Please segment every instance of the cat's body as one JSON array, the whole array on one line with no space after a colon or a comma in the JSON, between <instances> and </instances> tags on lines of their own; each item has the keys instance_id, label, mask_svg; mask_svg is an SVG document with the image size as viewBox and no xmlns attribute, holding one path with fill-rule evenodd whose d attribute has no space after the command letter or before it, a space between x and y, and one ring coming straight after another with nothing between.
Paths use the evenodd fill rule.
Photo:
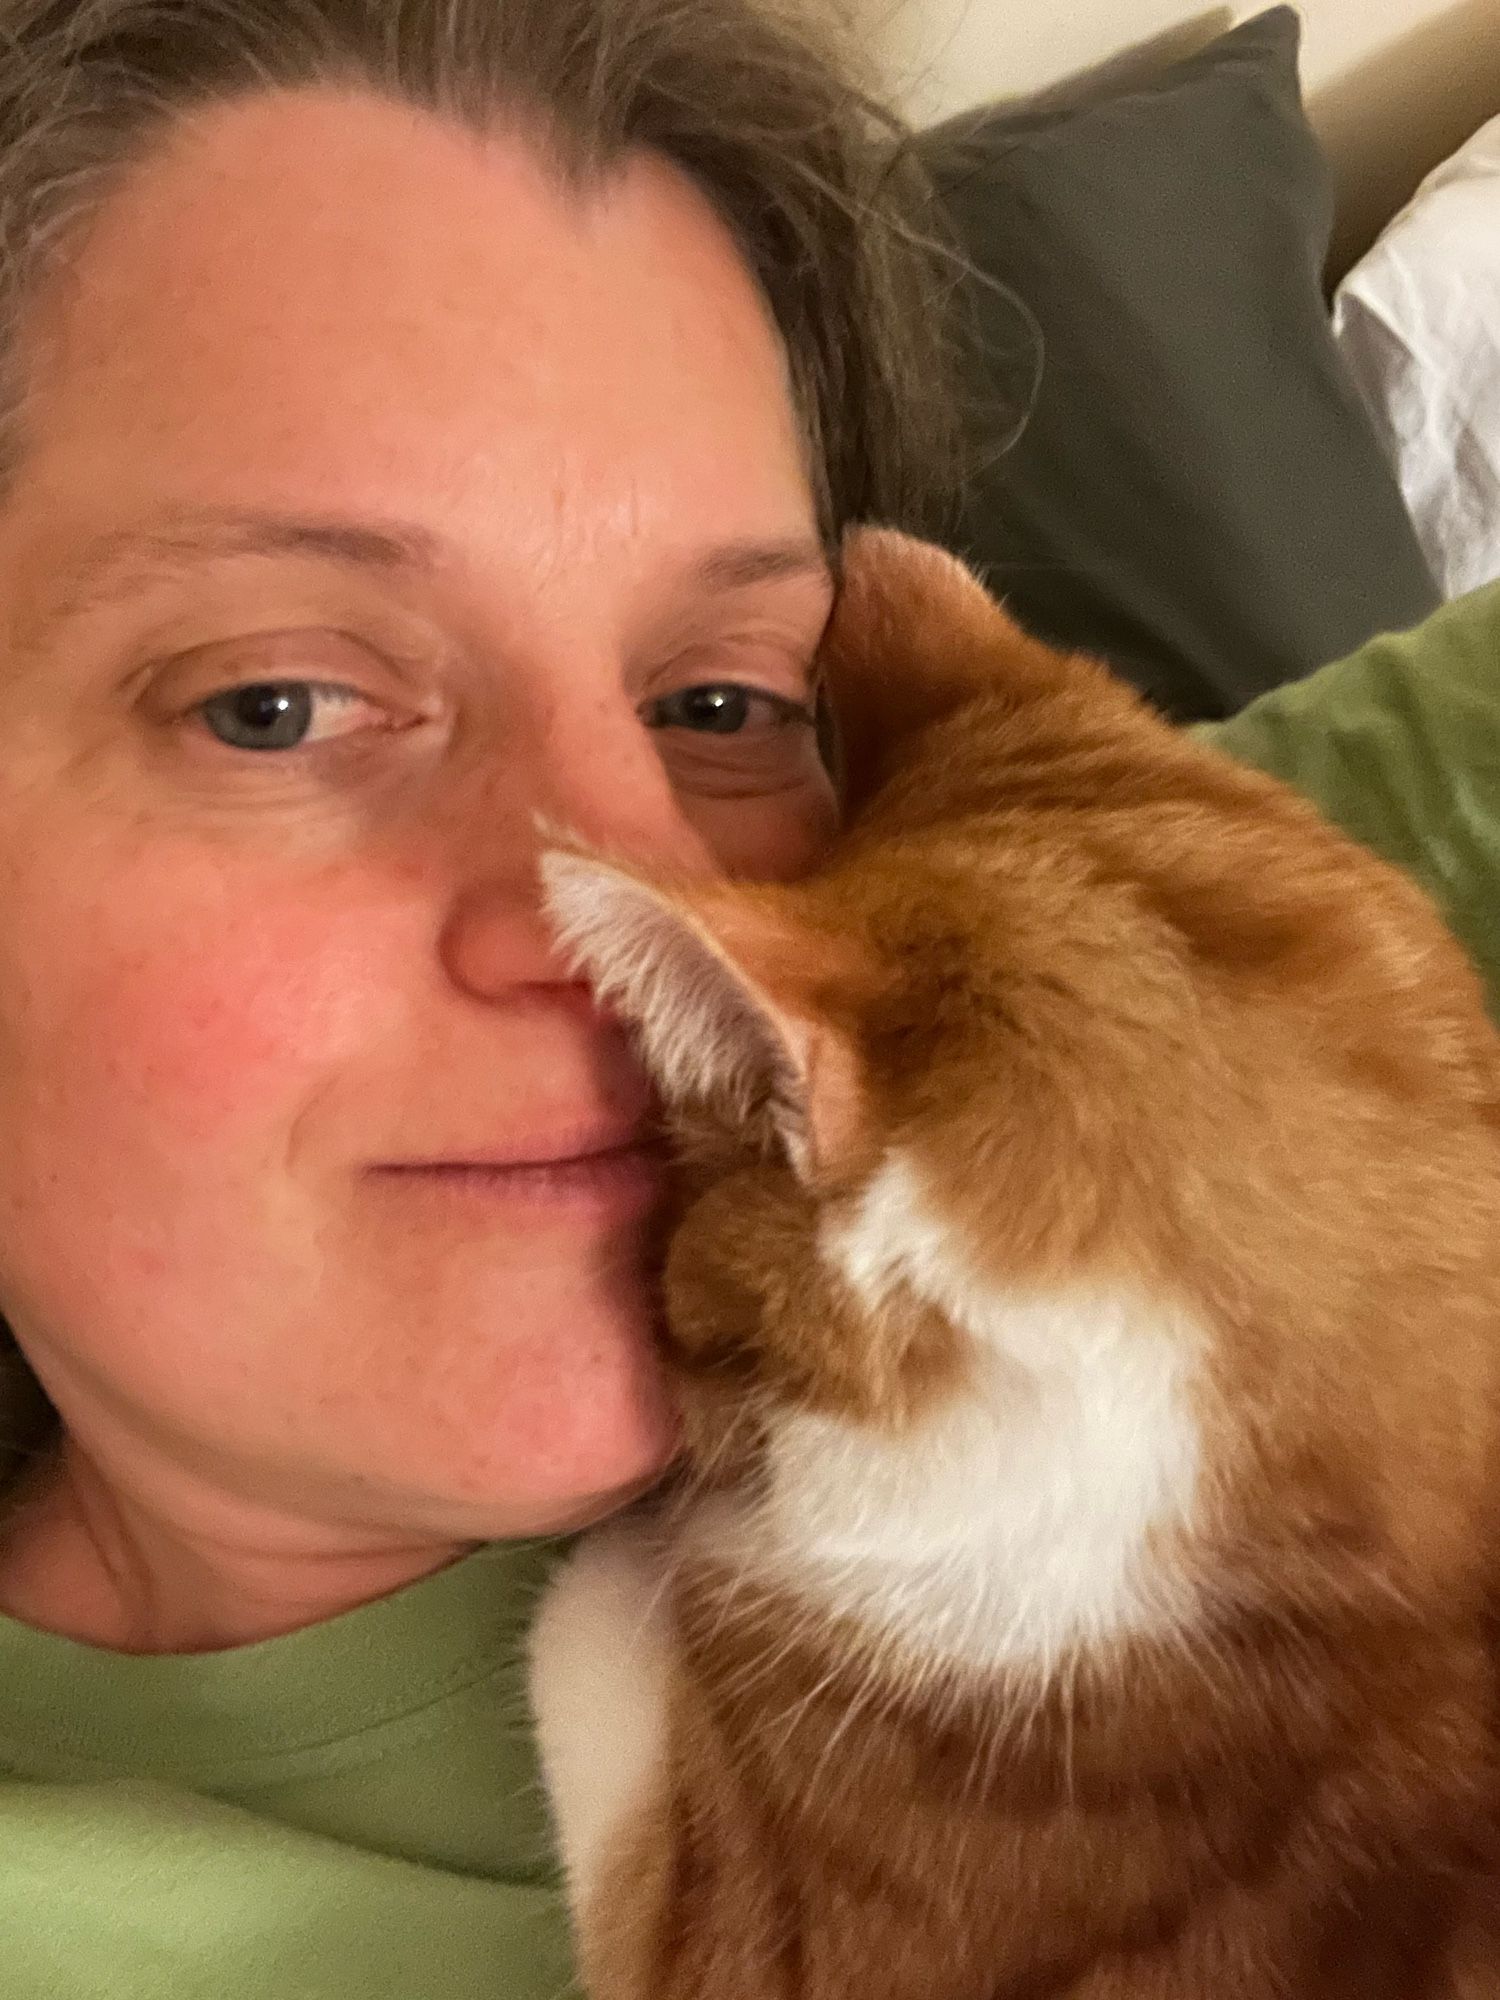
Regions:
<instances>
[{"instance_id":1,"label":"cat's body","mask_svg":"<svg viewBox=\"0 0 1500 2000\"><path fill-rule=\"evenodd\" d=\"M553 909L599 982L634 1019L684 1134L686 1197L668 1268L670 1347L683 1383L691 1473L677 1494L594 1538L558 1583L537 1627L533 1693L589 1990L596 2000L1495 2000L1500 1994L1500 1771L1494 1624L1500 1557L1500 1058L1471 973L1417 893L1276 787L1167 730L1096 669L1034 647L942 559L884 536L865 541L829 654L830 688L850 750L855 816L828 868L797 888L658 887L580 856L551 864Z\"/></svg>"}]
</instances>

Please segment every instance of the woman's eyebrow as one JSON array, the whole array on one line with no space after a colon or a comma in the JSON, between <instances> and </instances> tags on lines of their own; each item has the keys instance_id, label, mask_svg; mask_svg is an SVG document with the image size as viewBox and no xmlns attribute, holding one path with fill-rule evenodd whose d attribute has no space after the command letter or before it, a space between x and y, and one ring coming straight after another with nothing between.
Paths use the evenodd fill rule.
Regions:
<instances>
[{"instance_id":1,"label":"woman's eyebrow","mask_svg":"<svg viewBox=\"0 0 1500 2000\"><path fill-rule=\"evenodd\" d=\"M778 540L737 542L720 547L699 560L693 572L695 582L710 590L735 590L784 579L809 578L832 584L832 574L826 549L812 536Z\"/></svg>"},{"instance_id":2,"label":"woman's eyebrow","mask_svg":"<svg viewBox=\"0 0 1500 2000\"><path fill-rule=\"evenodd\" d=\"M94 540L56 576L47 622L61 622L100 609L140 588L215 558L304 556L359 569L389 572L434 569L439 559L439 538L407 524L319 517L269 511L208 509L173 514L154 527L117 530Z\"/></svg>"},{"instance_id":3,"label":"woman's eyebrow","mask_svg":"<svg viewBox=\"0 0 1500 2000\"><path fill-rule=\"evenodd\" d=\"M299 556L385 574L432 572L441 566L444 546L437 535L409 523L251 510L208 509L174 514L154 527L122 529L97 538L55 576L45 622L50 626L98 611L146 586L190 570L201 561L226 558ZM729 542L694 560L688 572L697 589L725 593L767 582L805 577L831 582L827 553L814 536Z\"/></svg>"}]
</instances>

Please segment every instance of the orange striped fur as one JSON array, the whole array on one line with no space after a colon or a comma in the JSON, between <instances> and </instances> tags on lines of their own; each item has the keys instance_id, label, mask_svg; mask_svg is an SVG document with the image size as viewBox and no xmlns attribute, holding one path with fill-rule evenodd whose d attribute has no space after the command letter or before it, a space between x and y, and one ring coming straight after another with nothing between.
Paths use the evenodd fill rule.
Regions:
<instances>
[{"instance_id":1,"label":"orange striped fur","mask_svg":"<svg viewBox=\"0 0 1500 2000\"><path fill-rule=\"evenodd\" d=\"M1500 1052L1471 970L1417 890L1277 785L1167 727L1099 668L1026 639L956 563L887 533L856 542L825 664L846 758L849 825L823 872L798 886L660 883L591 856L560 852L546 864L553 915L600 987L636 1021L682 1143L682 1207L667 1267L667 1353L686 1413L688 1461L670 1496L589 1541L539 1620L533 1682L591 2000L1495 2000L1500 1994L1500 1759L1495 1626L1500 1555Z\"/></svg>"}]
</instances>

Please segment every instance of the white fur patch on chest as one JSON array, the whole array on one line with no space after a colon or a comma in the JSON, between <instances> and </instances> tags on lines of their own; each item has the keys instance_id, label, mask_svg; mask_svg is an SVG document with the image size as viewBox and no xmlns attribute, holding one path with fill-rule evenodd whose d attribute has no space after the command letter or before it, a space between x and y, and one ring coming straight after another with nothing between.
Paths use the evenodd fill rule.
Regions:
<instances>
[{"instance_id":1,"label":"white fur patch on chest","mask_svg":"<svg viewBox=\"0 0 1500 2000\"><path fill-rule=\"evenodd\" d=\"M620 1839L626 1836L664 1778L672 1656L659 1567L637 1523L628 1519L593 1530L548 1587L530 1634L530 1695L541 1763L574 1918L590 1911Z\"/></svg>"},{"instance_id":2,"label":"white fur patch on chest","mask_svg":"<svg viewBox=\"0 0 1500 2000\"><path fill-rule=\"evenodd\" d=\"M1202 1448L1189 1390L1205 1343L1203 1332L1172 1304L1122 1292L1024 1296L999 1293L976 1275L950 1229L929 1208L912 1165L893 1155L877 1173L852 1213L826 1224L821 1252L873 1313L911 1294L940 1310L973 1344L969 1389L898 1437L816 1414L791 1415L774 1428L764 1495L753 1507L716 1513L694 1538L702 1552L752 1569L926 1659L1045 1675L1076 1649L1180 1628L1193 1614L1187 1577L1155 1545L1162 1532L1190 1526L1199 1492Z\"/></svg>"}]
</instances>

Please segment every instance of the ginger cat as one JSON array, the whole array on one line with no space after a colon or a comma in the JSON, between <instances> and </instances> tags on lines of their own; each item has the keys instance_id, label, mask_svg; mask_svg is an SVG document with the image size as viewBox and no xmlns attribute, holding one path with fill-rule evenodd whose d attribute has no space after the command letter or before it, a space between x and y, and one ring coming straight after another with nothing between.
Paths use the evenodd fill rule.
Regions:
<instances>
[{"instance_id":1,"label":"ginger cat","mask_svg":"<svg viewBox=\"0 0 1500 2000\"><path fill-rule=\"evenodd\" d=\"M665 882L568 850L544 862L554 920L601 991L635 1023L682 1147L683 1199L667 1266L668 1350L688 1430L685 1474L668 1497L590 1536L553 1588L535 1631L533 1694L589 1995L605 2000L1487 2000L1500 1996L1500 1798L1495 1631L1500 1545L1500 1049L1471 970L1417 890L1280 787L1166 726L1100 668L1032 643L948 557L885 532L855 540L825 670L848 761L849 825L824 869L798 886Z\"/></svg>"}]
</instances>

